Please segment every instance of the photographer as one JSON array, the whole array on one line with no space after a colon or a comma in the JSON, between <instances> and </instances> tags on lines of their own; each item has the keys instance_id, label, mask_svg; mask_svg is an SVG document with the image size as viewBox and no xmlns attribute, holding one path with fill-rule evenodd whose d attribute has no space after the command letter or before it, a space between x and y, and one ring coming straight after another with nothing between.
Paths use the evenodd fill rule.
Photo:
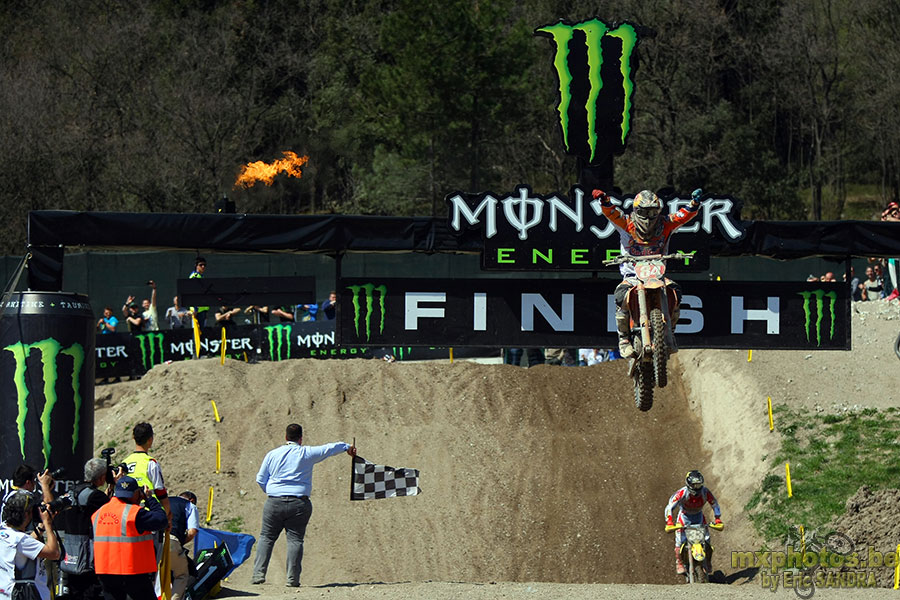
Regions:
<instances>
[{"instance_id":1,"label":"photographer","mask_svg":"<svg viewBox=\"0 0 900 600\"><path fill-rule=\"evenodd\" d=\"M125 600L128 595L134 600L157 600L154 586L157 570L157 565L151 532L165 530L168 525L168 517L148 487L140 488L137 481L129 476L123 476L116 483L113 498L94 513L92 520L94 543L94 569L100 581L106 600ZM140 506L141 501L145 501L144 510Z\"/></svg>"},{"instance_id":2,"label":"photographer","mask_svg":"<svg viewBox=\"0 0 900 600\"><path fill-rule=\"evenodd\" d=\"M109 495L100 489L107 483L107 460L99 458L92 458L84 464L84 481L56 502L65 501L69 510L63 509L56 521L64 544L64 553L59 568L64 574L68 598L86 600L100 597L101 593L100 583L94 571L93 558L93 536L91 515L109 501Z\"/></svg>"},{"instance_id":3,"label":"photographer","mask_svg":"<svg viewBox=\"0 0 900 600\"><path fill-rule=\"evenodd\" d=\"M25 491L18 491L7 497L3 508L2 517L3 523L0 529L0 598L11 598L15 600L50 600L50 592L46 585L46 574L42 572L43 559L55 560L59 558L60 552L58 541L52 527L53 512L44 505L37 502L33 494ZM41 522L30 536L26 530L36 516ZM41 530L46 531L46 541L41 541ZM43 576L45 585L39 584Z\"/></svg>"},{"instance_id":4,"label":"photographer","mask_svg":"<svg viewBox=\"0 0 900 600\"><path fill-rule=\"evenodd\" d=\"M49 504L54 499L52 493L53 487L55 482L52 474L49 469L37 474L36 470L28 465L22 464L15 471L12 478L12 489L3 499L2 503L0 503L0 514L8 498L11 498L17 491L24 491L32 494L36 503L44 502ZM37 523L32 523L28 531L32 531ZM38 489L38 483L40 483L40 489Z\"/></svg>"},{"instance_id":5,"label":"photographer","mask_svg":"<svg viewBox=\"0 0 900 600\"><path fill-rule=\"evenodd\" d=\"M182 600L190 578L193 574L193 568L187 550L183 547L194 539L198 531L199 525L199 518L196 506L197 497L193 492L185 491L178 496L169 498L172 513L169 558L173 575L171 600Z\"/></svg>"}]
</instances>

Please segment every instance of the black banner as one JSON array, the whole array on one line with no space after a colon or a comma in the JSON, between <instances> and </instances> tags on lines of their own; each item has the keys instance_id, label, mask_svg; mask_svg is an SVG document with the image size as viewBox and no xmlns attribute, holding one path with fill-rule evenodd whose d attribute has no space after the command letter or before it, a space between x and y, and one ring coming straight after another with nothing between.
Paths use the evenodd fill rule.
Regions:
<instances>
[{"instance_id":1,"label":"black banner","mask_svg":"<svg viewBox=\"0 0 900 600\"><path fill-rule=\"evenodd\" d=\"M330 359L361 358L389 358L400 361L445 359L449 357L449 348L443 347L402 346L340 345L336 344L335 321L310 321L310 322L251 325L234 327L226 330L225 353L228 358L250 362L261 361L278 361L303 358ZM134 334L130 333L101 334L96 337L96 367L95 374L96 378L138 377L160 364L194 358L194 336L191 328ZM222 350L222 336L220 328L201 329L200 352L201 357L220 357ZM496 348L462 348L454 350L454 358L494 356L499 352Z\"/></svg>"},{"instance_id":2,"label":"black banner","mask_svg":"<svg viewBox=\"0 0 900 600\"><path fill-rule=\"evenodd\" d=\"M266 306L305 304L315 304L315 277L241 277L239 278L197 278L176 280L177 290L182 306L246 306L252 304Z\"/></svg>"},{"instance_id":3,"label":"black banner","mask_svg":"<svg viewBox=\"0 0 900 600\"><path fill-rule=\"evenodd\" d=\"M84 463L93 455L94 345L95 320L87 297L79 294L16 292L2 306L3 316L0 322L0 397L3 418L0 422L0 478L3 494L8 491L13 471L23 463L39 470L64 468L64 474L56 478L59 492L81 481Z\"/></svg>"},{"instance_id":4,"label":"black banner","mask_svg":"<svg viewBox=\"0 0 900 600\"><path fill-rule=\"evenodd\" d=\"M340 283L339 339L346 344L409 346L422 345L613 348L616 342L613 292L619 280L407 279L388 278L375 280L344 279ZM680 348L850 350L850 312L847 285L810 283L690 282L683 284L682 312L676 331Z\"/></svg>"}]
</instances>

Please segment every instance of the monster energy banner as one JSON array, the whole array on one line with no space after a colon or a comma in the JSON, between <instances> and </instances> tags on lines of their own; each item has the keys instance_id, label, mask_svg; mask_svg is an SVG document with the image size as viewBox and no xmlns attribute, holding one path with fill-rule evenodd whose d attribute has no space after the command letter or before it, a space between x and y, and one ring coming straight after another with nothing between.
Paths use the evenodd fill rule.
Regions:
<instances>
[{"instance_id":1,"label":"monster energy banner","mask_svg":"<svg viewBox=\"0 0 900 600\"><path fill-rule=\"evenodd\" d=\"M396 360L425 360L447 358L449 351L446 347L377 346L365 344L341 345L336 343L335 321L314 321L308 322L251 325L234 327L227 330L224 345L226 357L249 362L262 361L279 361L302 358L379 358L390 357ZM195 356L193 330L179 329L135 334L129 333L101 334L96 337L96 377L101 379L119 377L140 377L156 365L191 359ZM223 346L221 328L201 329L200 357L221 356ZM459 358L497 355L497 350L490 348L465 348L454 354Z\"/></svg>"},{"instance_id":2,"label":"monster energy banner","mask_svg":"<svg viewBox=\"0 0 900 600\"><path fill-rule=\"evenodd\" d=\"M16 292L3 303L3 315L0 321L0 392L3 418L0 422L0 478L4 493L9 489L12 474L19 465L26 464L39 470L64 468L66 474L58 479L60 491L82 480L84 462L92 456L93 444L94 360L94 319L87 297L75 294L44 292Z\"/></svg>"},{"instance_id":3,"label":"monster energy banner","mask_svg":"<svg viewBox=\"0 0 900 600\"><path fill-rule=\"evenodd\" d=\"M540 347L615 347L614 290L619 280L387 279L373 280L344 279L339 284L340 303L339 330L341 343L404 346L428 345ZM844 284L731 282L684 282L681 318L675 331L680 348L711 348L825 350L850 349L849 295Z\"/></svg>"},{"instance_id":4,"label":"monster energy banner","mask_svg":"<svg viewBox=\"0 0 900 600\"><path fill-rule=\"evenodd\" d=\"M511 194L453 192L446 197L448 208L448 227L459 237L470 231L479 231L483 240L482 265L483 270L550 271L595 271L603 269L602 261L612 258L620 252L620 236L613 224L602 214L599 201L592 199L590 190L573 187L568 196L560 194L541 195L533 193L529 186L522 184ZM742 239L745 233L740 217L741 202L729 196L713 195L704 198L697 214L691 222L676 231L670 240L669 251L690 254L692 258L684 261L669 261L669 269L673 271L703 271L709 268L710 243L713 238L730 244ZM671 213L688 206L691 197L663 197L666 210ZM626 213L630 214L634 193L611 200Z\"/></svg>"},{"instance_id":5,"label":"monster energy banner","mask_svg":"<svg viewBox=\"0 0 900 600\"><path fill-rule=\"evenodd\" d=\"M634 76L637 66L634 52L638 42L637 27L628 23L609 25L597 19L574 23L562 21L535 29L535 35L548 37L554 42L555 52L552 62L559 87L558 119L566 151L592 163L624 151L630 131L634 88Z\"/></svg>"}]
</instances>

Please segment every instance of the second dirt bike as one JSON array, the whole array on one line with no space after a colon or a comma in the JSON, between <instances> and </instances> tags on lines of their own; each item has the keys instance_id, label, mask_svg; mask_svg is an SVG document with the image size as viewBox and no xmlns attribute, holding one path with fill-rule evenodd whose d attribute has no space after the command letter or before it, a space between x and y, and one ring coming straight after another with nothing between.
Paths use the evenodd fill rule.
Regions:
<instances>
[{"instance_id":1,"label":"second dirt bike","mask_svg":"<svg viewBox=\"0 0 900 600\"><path fill-rule=\"evenodd\" d=\"M724 524L719 524L675 525L666 527L667 532L684 530L685 539L680 548L682 560L686 570L684 575L687 583L708 583L711 571L710 560L712 552L712 547L707 541L708 529L723 530Z\"/></svg>"},{"instance_id":2,"label":"second dirt bike","mask_svg":"<svg viewBox=\"0 0 900 600\"><path fill-rule=\"evenodd\" d=\"M639 410L648 411L652 407L654 387L665 387L667 383L667 361L675 346L673 331L672 314L677 301L675 291L666 285L666 259L691 259L692 255L678 254L635 256L623 254L614 259L603 261L604 265L630 263L634 265L636 284L629 291L625 299L631 315L631 342L636 354L628 363L628 375L633 379L635 403Z\"/></svg>"}]
</instances>

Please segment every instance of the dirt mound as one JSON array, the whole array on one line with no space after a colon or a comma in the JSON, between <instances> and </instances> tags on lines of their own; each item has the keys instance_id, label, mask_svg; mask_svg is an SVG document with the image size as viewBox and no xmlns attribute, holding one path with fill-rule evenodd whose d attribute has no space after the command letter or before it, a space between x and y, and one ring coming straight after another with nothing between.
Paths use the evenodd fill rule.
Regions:
<instances>
[{"instance_id":1,"label":"dirt mound","mask_svg":"<svg viewBox=\"0 0 900 600\"><path fill-rule=\"evenodd\" d=\"M894 579L894 566L879 567L884 561L884 557L896 552L898 539L900 541L900 521L897 508L900 504L900 489L890 489L873 491L867 486L863 486L847 501L845 514L831 522L831 529L843 533L852 541L860 560L866 560L870 570L874 571L879 587L893 587Z\"/></svg>"},{"instance_id":2,"label":"dirt mound","mask_svg":"<svg viewBox=\"0 0 900 600\"><path fill-rule=\"evenodd\" d=\"M115 442L122 454L131 450L130 431L135 422L149 420L157 432L153 454L160 459L168 487L175 493L191 488L201 498L200 509L205 515L209 485L215 490L211 528L238 528L257 536L264 497L254 479L264 453L283 442L284 425L301 422L307 445L356 438L360 455L376 463L421 469L422 496L363 502L349 502L349 456L336 457L317 465L313 485L314 513L307 534L303 578L305 586L335 582L398 581L503 581L673 583L673 539L662 532L664 505L689 468L706 468L708 456L700 446L701 431L678 380L659 393L655 408L645 415L634 408L630 382L623 377L621 362L583 368L540 366L531 369L464 362L407 364L368 360L329 361L303 360L256 364L203 360L157 366L142 379L114 393L99 389L95 439L99 448ZM279 585L283 577L283 540L278 541L268 580ZM215 440L221 442L222 470L215 474ZM245 584L251 569L242 567L232 579ZM223 421L216 424L210 400L215 400Z\"/></svg>"}]
</instances>

